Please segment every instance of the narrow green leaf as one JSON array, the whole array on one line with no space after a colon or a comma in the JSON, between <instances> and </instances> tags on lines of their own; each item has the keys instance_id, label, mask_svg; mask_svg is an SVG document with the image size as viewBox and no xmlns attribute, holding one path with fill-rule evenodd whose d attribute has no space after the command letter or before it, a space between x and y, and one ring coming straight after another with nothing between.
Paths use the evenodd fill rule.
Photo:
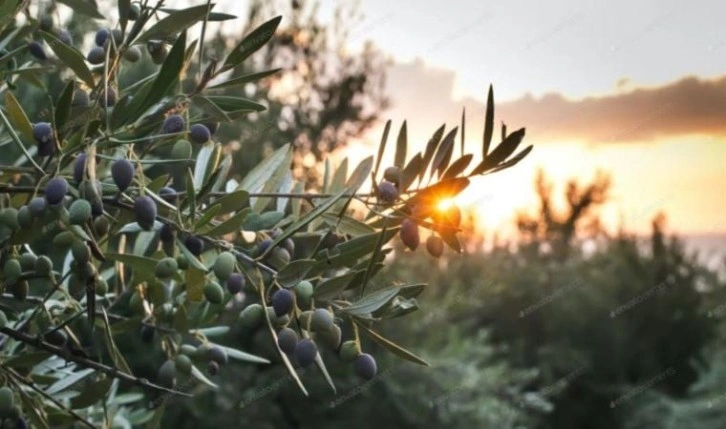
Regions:
<instances>
[{"instance_id":1,"label":"narrow green leaf","mask_svg":"<svg viewBox=\"0 0 726 429\"><path fill-rule=\"evenodd\" d=\"M66 85L56 101L55 110L55 129L61 132L65 124L68 120L70 116L72 100L74 93L75 85L74 81L69 81Z\"/></svg>"},{"instance_id":2,"label":"narrow green leaf","mask_svg":"<svg viewBox=\"0 0 726 429\"><path fill-rule=\"evenodd\" d=\"M483 151L482 155L485 162L489 152L489 149L493 135L494 127L494 112L493 87L494 86L490 85L488 94L485 120L485 124L483 138Z\"/></svg>"},{"instance_id":3,"label":"narrow green leaf","mask_svg":"<svg viewBox=\"0 0 726 429\"><path fill-rule=\"evenodd\" d=\"M74 372L67 376L62 378L55 383L48 387L45 391L47 394L52 395L59 393L92 374L96 371L91 368L87 368Z\"/></svg>"},{"instance_id":4,"label":"narrow green leaf","mask_svg":"<svg viewBox=\"0 0 726 429\"><path fill-rule=\"evenodd\" d=\"M229 347L218 344L211 343L211 344L221 348L225 351L230 358L235 359L242 361L261 364L269 364L270 360L251 354Z\"/></svg>"},{"instance_id":5,"label":"narrow green leaf","mask_svg":"<svg viewBox=\"0 0 726 429\"><path fill-rule=\"evenodd\" d=\"M445 123L437 129L429 140L426 147L422 161L422 168L420 172L420 180L423 180L425 173L429 166L440 143L444 133L445 129Z\"/></svg>"},{"instance_id":6,"label":"narrow green leaf","mask_svg":"<svg viewBox=\"0 0 726 429\"><path fill-rule=\"evenodd\" d=\"M398 295L400 289L396 287L380 290L365 296L352 304L351 306L342 308L341 311L351 315L365 317L370 317L370 314L383 307L386 305Z\"/></svg>"},{"instance_id":7,"label":"narrow green leaf","mask_svg":"<svg viewBox=\"0 0 726 429\"><path fill-rule=\"evenodd\" d=\"M30 142L34 142L33 132L33 128L31 123L22 107L11 91L7 91L5 94L6 107L10 121L14 127L18 129L24 140Z\"/></svg>"},{"instance_id":8,"label":"narrow green leaf","mask_svg":"<svg viewBox=\"0 0 726 429\"><path fill-rule=\"evenodd\" d=\"M306 225L322 215L348 192L347 187L339 192L324 200L312 210L308 212L301 218L289 226L274 240L265 253L265 255L278 244L294 234L296 232L305 227Z\"/></svg>"},{"instance_id":9,"label":"narrow green leaf","mask_svg":"<svg viewBox=\"0 0 726 429\"><path fill-rule=\"evenodd\" d=\"M79 409L86 408L104 399L112 384L114 379L110 377L106 377L84 387L81 394L71 399L71 409Z\"/></svg>"},{"instance_id":10,"label":"narrow green leaf","mask_svg":"<svg viewBox=\"0 0 726 429\"><path fill-rule=\"evenodd\" d=\"M522 128L508 135L505 140L500 143L472 172L470 175L474 175L481 174L492 169L496 168L499 164L503 162L515 151L522 141L525 135L525 129Z\"/></svg>"},{"instance_id":11,"label":"narrow green leaf","mask_svg":"<svg viewBox=\"0 0 726 429\"><path fill-rule=\"evenodd\" d=\"M209 22L210 21L224 21L238 18L234 15L224 13L214 12L210 12L207 18ZM159 10L166 13L174 13L179 11L178 9L160 8ZM211 5L214 6L214 4Z\"/></svg>"},{"instance_id":12,"label":"narrow green leaf","mask_svg":"<svg viewBox=\"0 0 726 429\"><path fill-rule=\"evenodd\" d=\"M465 153L465 106L462 111L461 124L461 138L460 142L461 156L463 157Z\"/></svg>"},{"instance_id":13,"label":"narrow green leaf","mask_svg":"<svg viewBox=\"0 0 726 429\"><path fill-rule=\"evenodd\" d=\"M423 165L423 160L420 152L411 158L409 162L404 169L402 173L402 177L400 185L400 191L407 191L413 183L418 176L419 178L421 171L425 171L425 167Z\"/></svg>"},{"instance_id":14,"label":"narrow green leaf","mask_svg":"<svg viewBox=\"0 0 726 429\"><path fill-rule=\"evenodd\" d=\"M384 154L388 136L391 127L392 121L388 120L386 123L382 137L379 146L374 169L373 173L374 179L378 176L378 173L382 159Z\"/></svg>"},{"instance_id":15,"label":"narrow green leaf","mask_svg":"<svg viewBox=\"0 0 726 429\"><path fill-rule=\"evenodd\" d=\"M387 339L370 329L360 322L353 318L354 323L367 335L375 342L388 350L395 355L405 360L424 366L430 366L426 361L400 346Z\"/></svg>"},{"instance_id":16,"label":"narrow green leaf","mask_svg":"<svg viewBox=\"0 0 726 429\"><path fill-rule=\"evenodd\" d=\"M240 97L226 96L209 96L205 97L225 112L252 111L258 112L266 110L266 107L263 105L248 99Z\"/></svg>"},{"instance_id":17,"label":"narrow green leaf","mask_svg":"<svg viewBox=\"0 0 726 429\"><path fill-rule=\"evenodd\" d=\"M234 215L228 219L216 226L206 231L207 235L215 237L224 235L235 232L239 232L242 228L242 226L250 213L250 208L245 208Z\"/></svg>"},{"instance_id":18,"label":"narrow green leaf","mask_svg":"<svg viewBox=\"0 0 726 429\"><path fill-rule=\"evenodd\" d=\"M238 86L248 83L256 81L277 73L282 69L278 68L261 72L247 74L221 83L207 88L211 90L220 89L227 89Z\"/></svg>"},{"instance_id":19,"label":"narrow green leaf","mask_svg":"<svg viewBox=\"0 0 726 429\"><path fill-rule=\"evenodd\" d=\"M250 193L259 193L280 165L290 165L287 161L291 159L292 154L290 145L286 144L253 168L240 183L237 188L239 190L244 190ZM250 198L251 205L254 206L256 199Z\"/></svg>"},{"instance_id":20,"label":"narrow green leaf","mask_svg":"<svg viewBox=\"0 0 726 429\"><path fill-rule=\"evenodd\" d=\"M244 190L237 190L214 200L214 203L221 205L220 214L225 214L242 210L249 206L249 193Z\"/></svg>"},{"instance_id":21,"label":"narrow green leaf","mask_svg":"<svg viewBox=\"0 0 726 429\"><path fill-rule=\"evenodd\" d=\"M222 68L222 71L235 67L241 63L251 55L267 43L273 36L283 17L279 16L266 22L245 36L241 41L232 51L226 59Z\"/></svg>"},{"instance_id":22,"label":"narrow green leaf","mask_svg":"<svg viewBox=\"0 0 726 429\"><path fill-rule=\"evenodd\" d=\"M459 128L454 128L446 135L438 149L431 165L431 175L433 176L435 171L441 178L442 172L447 168L453 153L455 139L458 129Z\"/></svg>"},{"instance_id":23,"label":"narrow green leaf","mask_svg":"<svg viewBox=\"0 0 726 429\"><path fill-rule=\"evenodd\" d=\"M197 231L204 226L206 226L214 217L218 215L221 210L221 204L215 204L205 209L203 214L198 221L194 224L194 231Z\"/></svg>"},{"instance_id":24,"label":"narrow green leaf","mask_svg":"<svg viewBox=\"0 0 726 429\"><path fill-rule=\"evenodd\" d=\"M529 154L534 146L530 145L511 158L505 162L501 163L496 167L488 171L491 173L505 169L514 166Z\"/></svg>"},{"instance_id":25,"label":"narrow green leaf","mask_svg":"<svg viewBox=\"0 0 726 429\"><path fill-rule=\"evenodd\" d=\"M468 154L463 156L457 160L453 163L451 165L442 176L442 179L452 178L456 177L466 169L469 165L473 158L473 154Z\"/></svg>"},{"instance_id":26,"label":"narrow green leaf","mask_svg":"<svg viewBox=\"0 0 726 429\"><path fill-rule=\"evenodd\" d=\"M91 17L92 18L105 20L106 18L99 12L95 1L81 0L58 0L58 2L63 3L70 7L74 12Z\"/></svg>"},{"instance_id":27,"label":"narrow green leaf","mask_svg":"<svg viewBox=\"0 0 726 429\"><path fill-rule=\"evenodd\" d=\"M309 271L313 268L315 261L310 259L299 259L289 263L276 274L276 280L283 288L292 288L305 278Z\"/></svg>"},{"instance_id":28,"label":"narrow green leaf","mask_svg":"<svg viewBox=\"0 0 726 429\"><path fill-rule=\"evenodd\" d=\"M211 117L215 120L221 122L230 122L231 120L227 114L218 106L208 98L204 96L200 95L195 95L192 99L193 104L200 108Z\"/></svg>"},{"instance_id":29,"label":"narrow green leaf","mask_svg":"<svg viewBox=\"0 0 726 429\"><path fill-rule=\"evenodd\" d=\"M285 156L271 173L272 173L260 191L263 193L276 193L285 180L285 177L289 174L293 158L293 152L291 151L286 151ZM253 211L258 213L265 209L274 198L268 197L259 197L251 201Z\"/></svg>"},{"instance_id":30,"label":"narrow green leaf","mask_svg":"<svg viewBox=\"0 0 726 429\"><path fill-rule=\"evenodd\" d=\"M134 43L144 43L150 40L157 39L164 39L168 37L181 32L204 19L207 13L208 7L204 4L173 12L157 22L138 38Z\"/></svg>"},{"instance_id":31,"label":"narrow green leaf","mask_svg":"<svg viewBox=\"0 0 726 429\"><path fill-rule=\"evenodd\" d=\"M351 193L357 192L370 175L373 167L373 157L371 156L360 162L351 175L345 185Z\"/></svg>"},{"instance_id":32,"label":"narrow green leaf","mask_svg":"<svg viewBox=\"0 0 726 429\"><path fill-rule=\"evenodd\" d=\"M91 88L95 87L95 82L92 74L86 64L84 56L74 48L62 42L52 34L42 31L40 33L60 60L74 72L78 78Z\"/></svg>"},{"instance_id":33,"label":"narrow green leaf","mask_svg":"<svg viewBox=\"0 0 726 429\"><path fill-rule=\"evenodd\" d=\"M191 375L196 379L209 387L210 387L215 390L219 388L219 386L207 378L197 367L193 365L192 367L192 371Z\"/></svg>"},{"instance_id":34,"label":"narrow green leaf","mask_svg":"<svg viewBox=\"0 0 726 429\"><path fill-rule=\"evenodd\" d=\"M386 226L382 230L374 247L372 256L364 274L364 277L361 283L361 288L360 295L362 296L368 283L372 277L373 272L375 268L375 263L379 256L381 252L384 241L386 230Z\"/></svg>"},{"instance_id":35,"label":"narrow green leaf","mask_svg":"<svg viewBox=\"0 0 726 429\"><path fill-rule=\"evenodd\" d=\"M342 292L348 288L348 286L358 273L363 272L362 271L350 271L342 275L336 276L322 281L315 287L313 296L316 300L329 301L339 296Z\"/></svg>"},{"instance_id":36,"label":"narrow green leaf","mask_svg":"<svg viewBox=\"0 0 726 429\"><path fill-rule=\"evenodd\" d=\"M322 216L323 220L331 226L337 226L338 229L345 234L348 234L354 237L375 233L377 231L370 226L356 219L349 216L339 216L334 213L324 213Z\"/></svg>"},{"instance_id":37,"label":"narrow green leaf","mask_svg":"<svg viewBox=\"0 0 726 429\"><path fill-rule=\"evenodd\" d=\"M399 132L396 149L394 165L402 169L405 165L406 160L407 144L407 125L406 121L404 121Z\"/></svg>"}]
</instances>

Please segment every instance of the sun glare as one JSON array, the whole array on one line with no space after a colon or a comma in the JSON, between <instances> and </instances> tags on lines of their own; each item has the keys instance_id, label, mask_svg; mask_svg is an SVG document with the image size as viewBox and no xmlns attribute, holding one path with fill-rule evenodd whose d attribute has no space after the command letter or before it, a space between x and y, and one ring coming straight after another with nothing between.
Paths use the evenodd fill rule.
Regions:
<instances>
[{"instance_id":1,"label":"sun glare","mask_svg":"<svg viewBox=\"0 0 726 429\"><path fill-rule=\"evenodd\" d=\"M437 206L438 210L443 211L445 211L455 205L455 202L453 198L445 198L440 201Z\"/></svg>"}]
</instances>

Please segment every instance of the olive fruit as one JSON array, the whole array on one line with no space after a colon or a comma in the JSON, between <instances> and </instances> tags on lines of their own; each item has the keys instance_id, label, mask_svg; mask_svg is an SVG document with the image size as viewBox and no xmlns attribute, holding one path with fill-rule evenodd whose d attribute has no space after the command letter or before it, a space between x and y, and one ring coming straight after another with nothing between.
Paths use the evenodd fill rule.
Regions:
<instances>
[{"instance_id":1,"label":"olive fruit","mask_svg":"<svg viewBox=\"0 0 726 429\"><path fill-rule=\"evenodd\" d=\"M161 41L155 40L147 42L147 50L151 56L152 60L155 64L159 64L163 63L168 53L165 45Z\"/></svg>"},{"instance_id":2,"label":"olive fruit","mask_svg":"<svg viewBox=\"0 0 726 429\"><path fill-rule=\"evenodd\" d=\"M189 262L187 258L183 255L180 255L176 258L178 266L180 270L185 270L189 268Z\"/></svg>"},{"instance_id":3,"label":"olive fruit","mask_svg":"<svg viewBox=\"0 0 726 429\"><path fill-rule=\"evenodd\" d=\"M209 361L207 366L207 370L209 374L213 376L218 374L220 369L219 365L217 362L213 361Z\"/></svg>"},{"instance_id":4,"label":"olive fruit","mask_svg":"<svg viewBox=\"0 0 726 429\"><path fill-rule=\"evenodd\" d=\"M278 317L288 314L292 310L294 306L294 296L289 290L285 289L280 289L273 294L271 300L272 305L275 313Z\"/></svg>"},{"instance_id":5,"label":"olive fruit","mask_svg":"<svg viewBox=\"0 0 726 429\"><path fill-rule=\"evenodd\" d=\"M245 285L246 281L243 275L238 273L233 273L227 278L226 285L227 289L231 295L234 295L242 291L242 290Z\"/></svg>"},{"instance_id":6,"label":"olive fruit","mask_svg":"<svg viewBox=\"0 0 726 429\"><path fill-rule=\"evenodd\" d=\"M163 279L167 279L173 276L178 269L178 265L176 259L171 257L165 257L158 261L155 267L155 274L157 278Z\"/></svg>"},{"instance_id":7,"label":"olive fruit","mask_svg":"<svg viewBox=\"0 0 726 429\"><path fill-rule=\"evenodd\" d=\"M80 240L75 240L71 245L71 253L75 261L77 261L80 263L84 263L88 261L90 257L90 252L86 243Z\"/></svg>"},{"instance_id":8,"label":"olive fruit","mask_svg":"<svg viewBox=\"0 0 726 429\"><path fill-rule=\"evenodd\" d=\"M432 235L428 237L426 244L427 250L431 256L438 258L442 256L444 249L444 244L442 239L437 236Z\"/></svg>"},{"instance_id":9,"label":"olive fruit","mask_svg":"<svg viewBox=\"0 0 726 429\"><path fill-rule=\"evenodd\" d=\"M86 59L90 64L95 65L99 65L104 63L106 55L104 48L96 46L96 47L91 48L86 57Z\"/></svg>"},{"instance_id":10,"label":"olive fruit","mask_svg":"<svg viewBox=\"0 0 726 429\"><path fill-rule=\"evenodd\" d=\"M213 271L215 275L218 279L222 281L226 281L234 271L236 264L236 260L234 256L229 252L222 252L216 257L213 267Z\"/></svg>"},{"instance_id":11,"label":"olive fruit","mask_svg":"<svg viewBox=\"0 0 726 429\"><path fill-rule=\"evenodd\" d=\"M100 216L95 219L93 224L95 233L98 237L102 237L106 235L110 228L110 222L106 217Z\"/></svg>"},{"instance_id":12,"label":"olive fruit","mask_svg":"<svg viewBox=\"0 0 726 429\"><path fill-rule=\"evenodd\" d=\"M144 305L142 296L137 292L135 291L131 296L129 300L129 308L132 314L140 314L144 312Z\"/></svg>"},{"instance_id":13,"label":"olive fruit","mask_svg":"<svg viewBox=\"0 0 726 429\"><path fill-rule=\"evenodd\" d=\"M72 36L70 32L66 30L60 30L59 34L58 35L58 39L63 43L70 46L73 44L73 40Z\"/></svg>"},{"instance_id":14,"label":"olive fruit","mask_svg":"<svg viewBox=\"0 0 726 429\"><path fill-rule=\"evenodd\" d=\"M158 384L165 387L171 388L175 386L176 382L176 368L174 360L166 360L162 365L159 370L157 378Z\"/></svg>"},{"instance_id":15,"label":"olive fruit","mask_svg":"<svg viewBox=\"0 0 726 429\"><path fill-rule=\"evenodd\" d=\"M53 28L53 20L52 15L46 14L41 17L40 18L39 23L40 29L46 32L50 32Z\"/></svg>"},{"instance_id":16,"label":"olive fruit","mask_svg":"<svg viewBox=\"0 0 726 429\"><path fill-rule=\"evenodd\" d=\"M22 273L22 268L20 262L16 259L10 259L6 261L3 269L3 273L7 284L12 285L18 282Z\"/></svg>"},{"instance_id":17,"label":"olive fruit","mask_svg":"<svg viewBox=\"0 0 726 429\"><path fill-rule=\"evenodd\" d=\"M392 183L397 186L400 184L401 175L402 173L400 168L395 166L386 168L384 172L384 179L387 181Z\"/></svg>"},{"instance_id":18,"label":"olive fruit","mask_svg":"<svg viewBox=\"0 0 726 429\"><path fill-rule=\"evenodd\" d=\"M174 203L178 196L176 191L173 188L169 187L162 187L159 191L158 193L161 198L166 201L172 203Z\"/></svg>"},{"instance_id":19,"label":"olive fruit","mask_svg":"<svg viewBox=\"0 0 726 429\"><path fill-rule=\"evenodd\" d=\"M312 297L314 290L313 285L309 281L303 280L294 286L293 290L296 296L297 301L303 306L306 307L308 306Z\"/></svg>"},{"instance_id":20,"label":"olive fruit","mask_svg":"<svg viewBox=\"0 0 726 429\"><path fill-rule=\"evenodd\" d=\"M84 224L89 221L92 215L91 210L91 204L87 201L82 199L78 199L71 204L69 208L69 219L70 223L76 225L80 225Z\"/></svg>"},{"instance_id":21,"label":"olive fruit","mask_svg":"<svg viewBox=\"0 0 726 429\"><path fill-rule=\"evenodd\" d=\"M64 329L54 329L44 335L44 341L53 345L57 347L65 347L68 341L68 337Z\"/></svg>"},{"instance_id":22,"label":"olive fruit","mask_svg":"<svg viewBox=\"0 0 726 429\"><path fill-rule=\"evenodd\" d=\"M228 361L228 356L225 350L220 347L216 346L209 347L208 354L209 360L215 362L220 365L225 365Z\"/></svg>"},{"instance_id":23,"label":"olive fruit","mask_svg":"<svg viewBox=\"0 0 726 429\"><path fill-rule=\"evenodd\" d=\"M394 184L388 181L383 180L378 186L378 195L381 201L387 203L392 203L398 198L399 194L398 190Z\"/></svg>"},{"instance_id":24,"label":"olive fruit","mask_svg":"<svg viewBox=\"0 0 726 429\"><path fill-rule=\"evenodd\" d=\"M0 416L6 417L11 413L14 406L14 394L12 390L7 386L3 386L0 390Z\"/></svg>"},{"instance_id":25,"label":"olive fruit","mask_svg":"<svg viewBox=\"0 0 726 429\"><path fill-rule=\"evenodd\" d=\"M48 205L54 205L58 204L62 202L65 196L68 191L68 185L66 180L62 177L55 177L47 182L45 190L45 199Z\"/></svg>"},{"instance_id":26,"label":"olive fruit","mask_svg":"<svg viewBox=\"0 0 726 429\"><path fill-rule=\"evenodd\" d=\"M23 206L18 209L17 214L17 223L21 228L26 229L31 229L33 225L33 216L30 210L27 206Z\"/></svg>"},{"instance_id":27,"label":"olive fruit","mask_svg":"<svg viewBox=\"0 0 726 429\"><path fill-rule=\"evenodd\" d=\"M31 55L37 59L42 61L47 59L47 56L43 47L41 43L36 41L33 41L28 44L28 48Z\"/></svg>"},{"instance_id":28,"label":"olive fruit","mask_svg":"<svg viewBox=\"0 0 726 429\"><path fill-rule=\"evenodd\" d=\"M367 380L374 378L377 372L377 367L375 359L369 354L363 353L356 357L353 363L356 374L363 378Z\"/></svg>"},{"instance_id":29,"label":"olive fruit","mask_svg":"<svg viewBox=\"0 0 726 429\"><path fill-rule=\"evenodd\" d=\"M119 46L123 41L123 34L121 30L119 29L114 29L111 31L112 39L116 46Z\"/></svg>"},{"instance_id":30,"label":"olive fruit","mask_svg":"<svg viewBox=\"0 0 726 429\"><path fill-rule=\"evenodd\" d=\"M205 125L201 124L195 124L190 127L189 135L192 142L196 143L201 144L205 143L211 139L211 133L209 129Z\"/></svg>"},{"instance_id":31,"label":"olive fruit","mask_svg":"<svg viewBox=\"0 0 726 429\"><path fill-rule=\"evenodd\" d=\"M191 373L193 364L189 356L184 354L180 354L175 357L174 363L175 361L175 366L178 371L183 374L188 375Z\"/></svg>"},{"instance_id":32,"label":"olive fruit","mask_svg":"<svg viewBox=\"0 0 726 429\"><path fill-rule=\"evenodd\" d=\"M333 315L326 309L322 308L317 308L313 313L311 317L310 324L310 328L314 331L320 333L328 332L333 329L334 325Z\"/></svg>"},{"instance_id":33,"label":"olive fruit","mask_svg":"<svg viewBox=\"0 0 726 429\"><path fill-rule=\"evenodd\" d=\"M132 163L126 159L121 158L116 160L111 166L111 170L113 181L121 192L125 191L129 187L132 182L134 177L135 169Z\"/></svg>"},{"instance_id":34,"label":"olive fruit","mask_svg":"<svg viewBox=\"0 0 726 429\"><path fill-rule=\"evenodd\" d=\"M174 233L173 229L170 225L166 224L163 224L161 228L159 233L160 237L160 240L165 243L170 243L174 241Z\"/></svg>"},{"instance_id":35,"label":"olive fruit","mask_svg":"<svg viewBox=\"0 0 726 429\"><path fill-rule=\"evenodd\" d=\"M339 355L344 362L353 362L360 353L357 343L353 340L349 340L342 343L339 351Z\"/></svg>"},{"instance_id":36,"label":"olive fruit","mask_svg":"<svg viewBox=\"0 0 726 429\"><path fill-rule=\"evenodd\" d=\"M178 133L183 131L185 126L184 119L179 115L175 114L167 117L164 122L162 126L164 133L169 134Z\"/></svg>"},{"instance_id":37,"label":"olive fruit","mask_svg":"<svg viewBox=\"0 0 726 429\"><path fill-rule=\"evenodd\" d=\"M222 288L218 283L211 281L205 285L203 292L206 299L211 303L215 304L219 304L223 302L224 296L224 292Z\"/></svg>"},{"instance_id":38,"label":"olive fruit","mask_svg":"<svg viewBox=\"0 0 726 429\"><path fill-rule=\"evenodd\" d=\"M139 336L142 342L149 344L152 342L155 336L156 332L155 328L146 324L142 324L139 329Z\"/></svg>"},{"instance_id":39,"label":"olive fruit","mask_svg":"<svg viewBox=\"0 0 726 429\"><path fill-rule=\"evenodd\" d=\"M134 211L137 222L141 228L148 231L153 227L157 212L157 206L153 199L147 196L140 196L135 199L134 204Z\"/></svg>"},{"instance_id":40,"label":"olive fruit","mask_svg":"<svg viewBox=\"0 0 726 429\"><path fill-rule=\"evenodd\" d=\"M416 250L416 249L420 243L420 239L418 225L413 221L409 219L405 219L401 225L400 235L401 239L405 246L412 250Z\"/></svg>"},{"instance_id":41,"label":"olive fruit","mask_svg":"<svg viewBox=\"0 0 726 429\"><path fill-rule=\"evenodd\" d=\"M54 137L53 130L51 124L46 122L39 122L34 124L32 130L34 139L39 145L54 142Z\"/></svg>"},{"instance_id":42,"label":"olive fruit","mask_svg":"<svg viewBox=\"0 0 726 429\"><path fill-rule=\"evenodd\" d=\"M108 86L99 96L99 102L100 106L105 107L113 107L116 103L116 93L114 89Z\"/></svg>"},{"instance_id":43,"label":"olive fruit","mask_svg":"<svg viewBox=\"0 0 726 429\"><path fill-rule=\"evenodd\" d=\"M258 244L257 249L257 253L256 251L257 256L260 256L266 252L269 248L272 243L272 239L264 239Z\"/></svg>"},{"instance_id":44,"label":"olive fruit","mask_svg":"<svg viewBox=\"0 0 726 429\"><path fill-rule=\"evenodd\" d=\"M28 281L22 280L12 286L11 291L15 299L21 301L25 301L28 295L29 291L29 286Z\"/></svg>"},{"instance_id":45,"label":"olive fruit","mask_svg":"<svg viewBox=\"0 0 726 429\"><path fill-rule=\"evenodd\" d=\"M101 28L96 32L94 40L97 47L103 47L106 42L111 34L108 28Z\"/></svg>"},{"instance_id":46,"label":"olive fruit","mask_svg":"<svg viewBox=\"0 0 726 429\"><path fill-rule=\"evenodd\" d=\"M318 333L316 338L320 340L328 347L333 350L337 350L340 345L342 337L342 332L340 327L334 324L331 329Z\"/></svg>"},{"instance_id":47,"label":"olive fruit","mask_svg":"<svg viewBox=\"0 0 726 429\"><path fill-rule=\"evenodd\" d=\"M177 140L173 146L170 154L172 159L178 160L183 159L189 159L192 154L192 146L190 142L186 140L181 139Z\"/></svg>"},{"instance_id":48,"label":"olive fruit","mask_svg":"<svg viewBox=\"0 0 726 429\"><path fill-rule=\"evenodd\" d=\"M267 258L271 266L277 269L280 269L289 263L291 259L290 253L285 249L281 247L276 247L272 249Z\"/></svg>"},{"instance_id":49,"label":"olive fruit","mask_svg":"<svg viewBox=\"0 0 726 429\"><path fill-rule=\"evenodd\" d=\"M309 339L304 339L298 342L294 350L294 354L297 361L300 366L305 367L311 365L314 361L317 355L318 351L317 347L313 341Z\"/></svg>"},{"instance_id":50,"label":"olive fruit","mask_svg":"<svg viewBox=\"0 0 726 429\"><path fill-rule=\"evenodd\" d=\"M33 216L38 217L43 215L47 206L45 198L40 197L35 197L29 202L28 206Z\"/></svg>"},{"instance_id":51,"label":"olive fruit","mask_svg":"<svg viewBox=\"0 0 726 429\"><path fill-rule=\"evenodd\" d=\"M13 230L17 230L20 226L17 218L18 216L18 210L13 207L9 207L0 211L0 223L8 227Z\"/></svg>"},{"instance_id":52,"label":"olive fruit","mask_svg":"<svg viewBox=\"0 0 726 429\"><path fill-rule=\"evenodd\" d=\"M241 311L239 317L240 323L244 328L251 329L258 327L263 320L266 315L266 311L264 307L257 303L253 303L248 306Z\"/></svg>"},{"instance_id":53,"label":"olive fruit","mask_svg":"<svg viewBox=\"0 0 726 429\"><path fill-rule=\"evenodd\" d=\"M278 341L278 345L282 351L288 354L292 354L294 352L298 342L298 336L296 332L292 329L287 327L280 330L277 334Z\"/></svg>"},{"instance_id":54,"label":"olive fruit","mask_svg":"<svg viewBox=\"0 0 726 429\"><path fill-rule=\"evenodd\" d=\"M140 49L136 46L130 46L125 52L123 56L125 60L134 63L140 60L142 54L141 53Z\"/></svg>"},{"instance_id":55,"label":"olive fruit","mask_svg":"<svg viewBox=\"0 0 726 429\"><path fill-rule=\"evenodd\" d=\"M108 283L104 279L100 277L96 277L94 284L94 291L95 295L100 296L105 296L108 292Z\"/></svg>"},{"instance_id":56,"label":"olive fruit","mask_svg":"<svg viewBox=\"0 0 726 429\"><path fill-rule=\"evenodd\" d=\"M188 344L184 344L180 347L179 351L181 355L182 354L191 358L196 358L197 356L197 352L196 354L197 348L192 345Z\"/></svg>"},{"instance_id":57,"label":"olive fruit","mask_svg":"<svg viewBox=\"0 0 726 429\"><path fill-rule=\"evenodd\" d=\"M37 256L31 253L25 253L20 256L19 260L23 271L27 271L34 270L36 259L37 261Z\"/></svg>"},{"instance_id":58,"label":"olive fruit","mask_svg":"<svg viewBox=\"0 0 726 429\"><path fill-rule=\"evenodd\" d=\"M139 4L137 3L132 3L130 6L128 13L128 19L132 21L133 21L137 20L140 16L141 12L141 8Z\"/></svg>"},{"instance_id":59,"label":"olive fruit","mask_svg":"<svg viewBox=\"0 0 726 429\"><path fill-rule=\"evenodd\" d=\"M73 178L76 183L82 182L85 176L86 166L86 162L87 156L85 152L81 152L75 160L73 167Z\"/></svg>"},{"instance_id":60,"label":"olive fruit","mask_svg":"<svg viewBox=\"0 0 726 429\"><path fill-rule=\"evenodd\" d=\"M195 256L199 256L202 252L204 247L204 243L201 238L197 237L198 236L189 235L185 240L184 244L190 252Z\"/></svg>"},{"instance_id":61,"label":"olive fruit","mask_svg":"<svg viewBox=\"0 0 726 429\"><path fill-rule=\"evenodd\" d=\"M48 276L51 274L53 266L52 260L48 257L43 255L38 257L35 262L34 269L36 275L41 276Z\"/></svg>"}]
</instances>

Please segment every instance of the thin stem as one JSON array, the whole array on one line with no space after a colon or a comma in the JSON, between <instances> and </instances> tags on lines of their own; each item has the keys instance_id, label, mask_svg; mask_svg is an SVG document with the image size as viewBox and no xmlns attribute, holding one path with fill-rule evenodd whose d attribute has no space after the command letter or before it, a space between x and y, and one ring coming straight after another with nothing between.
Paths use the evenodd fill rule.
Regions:
<instances>
[{"instance_id":1,"label":"thin stem","mask_svg":"<svg viewBox=\"0 0 726 429\"><path fill-rule=\"evenodd\" d=\"M2 327L0 332L16 340L26 344L46 351L83 367L94 369L111 377L126 381L147 389L162 391L169 394L191 397L193 395L186 393L154 384L143 378L139 378L121 371L117 369L83 357L73 355L63 348L58 347L27 334L7 327Z\"/></svg>"},{"instance_id":2,"label":"thin stem","mask_svg":"<svg viewBox=\"0 0 726 429\"><path fill-rule=\"evenodd\" d=\"M69 408L66 408L63 404L41 389L36 386L33 382L24 378L11 368L6 368L6 371L18 382L27 386L54 404L60 409L72 416L75 419L90 428L93 429L96 427L87 420Z\"/></svg>"}]
</instances>

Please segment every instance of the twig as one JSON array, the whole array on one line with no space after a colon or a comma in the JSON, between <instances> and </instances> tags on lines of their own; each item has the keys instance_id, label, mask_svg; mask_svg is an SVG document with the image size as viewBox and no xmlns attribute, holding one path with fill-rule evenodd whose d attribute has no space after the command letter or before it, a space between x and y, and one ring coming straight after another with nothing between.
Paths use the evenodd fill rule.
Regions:
<instances>
[{"instance_id":1,"label":"twig","mask_svg":"<svg viewBox=\"0 0 726 429\"><path fill-rule=\"evenodd\" d=\"M124 381L132 383L141 387L165 392L169 394L191 397L193 395L154 384L143 378L139 378L92 360L78 356L74 356L64 349L43 341L38 338L10 328L9 327L0 328L0 332L16 340L26 344L46 351L62 358L68 361L73 362L83 367L94 369L107 375Z\"/></svg>"},{"instance_id":2,"label":"twig","mask_svg":"<svg viewBox=\"0 0 726 429\"><path fill-rule=\"evenodd\" d=\"M41 389L40 389L31 381L26 380L11 368L6 368L7 372L16 380L21 383L29 387L36 392L53 403L60 409L69 414L77 420L92 429L97 428L93 424L69 408L66 408L63 404Z\"/></svg>"}]
</instances>

